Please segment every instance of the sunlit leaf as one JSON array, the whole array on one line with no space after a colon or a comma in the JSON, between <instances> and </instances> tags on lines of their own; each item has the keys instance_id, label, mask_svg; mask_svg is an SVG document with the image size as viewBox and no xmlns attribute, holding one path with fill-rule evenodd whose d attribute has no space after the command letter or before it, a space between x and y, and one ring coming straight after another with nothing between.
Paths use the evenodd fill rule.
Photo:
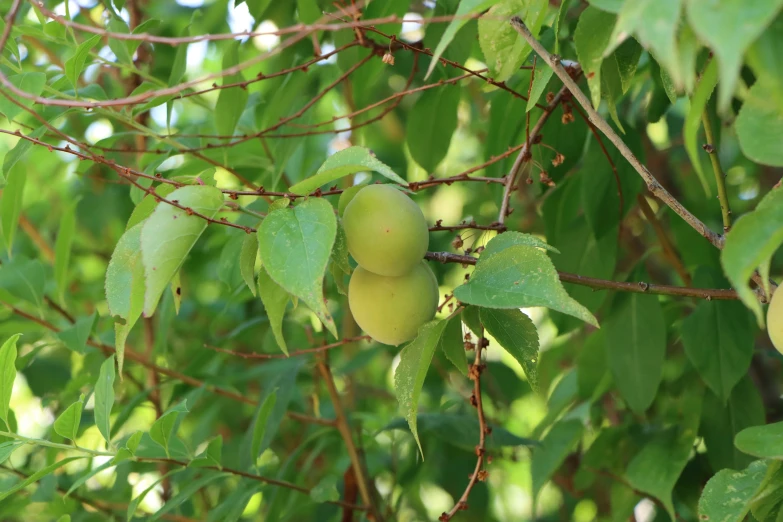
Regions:
<instances>
[{"instance_id":1,"label":"sunlit leaf","mask_svg":"<svg viewBox=\"0 0 783 522\"><path fill-rule=\"evenodd\" d=\"M0 381L0 418L5 424L8 429L10 429L9 417L10 403L15 378L17 373L15 364L17 356L17 349L16 344L21 334L16 334L7 339L0 348L0 375L2 378Z\"/></svg>"}]
</instances>

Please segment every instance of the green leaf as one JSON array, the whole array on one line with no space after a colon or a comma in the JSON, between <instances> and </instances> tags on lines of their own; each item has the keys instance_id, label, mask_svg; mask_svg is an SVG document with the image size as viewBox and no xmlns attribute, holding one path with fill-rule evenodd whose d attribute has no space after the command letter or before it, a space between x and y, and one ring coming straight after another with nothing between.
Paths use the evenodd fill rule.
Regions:
<instances>
[{"instance_id":1,"label":"green leaf","mask_svg":"<svg viewBox=\"0 0 783 522\"><path fill-rule=\"evenodd\" d=\"M461 302L489 308L517 308L543 306L578 318L594 326L598 326L596 319L587 309L569 296L562 286L557 273L552 263L545 253L537 249L522 245L514 245L486 258L482 254L469 281L454 290L454 297Z\"/></svg>"},{"instance_id":2,"label":"green leaf","mask_svg":"<svg viewBox=\"0 0 783 522\"><path fill-rule=\"evenodd\" d=\"M91 478L108 468L116 464L113 459L111 459L98 466L91 469L77 478L69 488L65 494L65 497L68 497L72 492L76 490Z\"/></svg>"},{"instance_id":3,"label":"green leaf","mask_svg":"<svg viewBox=\"0 0 783 522\"><path fill-rule=\"evenodd\" d=\"M221 434L209 441L206 449L200 456L189 463L189 467L194 467L215 466L222 469L221 458L222 460L222 452L223 440Z\"/></svg>"},{"instance_id":4,"label":"green leaf","mask_svg":"<svg viewBox=\"0 0 783 522\"><path fill-rule=\"evenodd\" d=\"M40 95L46 83L46 75L42 72L24 72L24 73L8 76L8 80L18 89L24 91L29 95L36 96ZM0 112L7 117L9 121L12 120L24 110L23 107L30 108L34 104L33 100L12 94L9 95L22 106L22 107L13 102L4 96L0 96Z\"/></svg>"},{"instance_id":5,"label":"green leaf","mask_svg":"<svg viewBox=\"0 0 783 522\"><path fill-rule=\"evenodd\" d=\"M274 390L271 394L267 395L257 413L254 424L250 455L251 461L254 466L260 456L259 450L264 436L269 417L275 405L276 399L276 393Z\"/></svg>"},{"instance_id":6,"label":"green leaf","mask_svg":"<svg viewBox=\"0 0 783 522\"><path fill-rule=\"evenodd\" d=\"M772 424L750 427L743 430L735 437L735 445L740 451L756 457L783 460L783 422L778 422Z\"/></svg>"},{"instance_id":7,"label":"green leaf","mask_svg":"<svg viewBox=\"0 0 783 522\"><path fill-rule=\"evenodd\" d=\"M394 182L403 185L407 185L406 181L399 176L387 165L377 159L369 149L357 146L352 146L330 155L314 175L292 186L289 190L292 194L307 195L320 187L352 174L364 171L374 171Z\"/></svg>"},{"instance_id":8,"label":"green leaf","mask_svg":"<svg viewBox=\"0 0 783 522\"><path fill-rule=\"evenodd\" d=\"M602 329L591 333L584 341L577 357L577 381L579 397L586 400L595 401L604 395L610 388L612 384L612 379L607 360L605 336L606 330Z\"/></svg>"},{"instance_id":9,"label":"green leaf","mask_svg":"<svg viewBox=\"0 0 783 522\"><path fill-rule=\"evenodd\" d=\"M717 64L713 59L707 66L698 83L690 100L690 105L683 129L683 136L687 153L698 176L706 195L711 197L711 189L706 178L699 154L700 147L697 142L697 136L701 123L703 113L717 81Z\"/></svg>"},{"instance_id":10,"label":"green leaf","mask_svg":"<svg viewBox=\"0 0 783 522\"><path fill-rule=\"evenodd\" d=\"M666 348L666 328L663 311L656 295L634 294L618 294L613 303L612 310L604 325L607 347L607 356L613 377L620 394L634 412L641 414L652 404L661 381Z\"/></svg>"},{"instance_id":11,"label":"green leaf","mask_svg":"<svg viewBox=\"0 0 783 522\"><path fill-rule=\"evenodd\" d=\"M620 12L626 0L588 0L587 3L596 8L612 13L616 14Z\"/></svg>"},{"instance_id":12,"label":"green leaf","mask_svg":"<svg viewBox=\"0 0 783 522\"><path fill-rule=\"evenodd\" d=\"M185 75L187 63L187 46L181 45L176 47L177 49L173 64L172 64L167 84L171 87L179 84Z\"/></svg>"},{"instance_id":13,"label":"green leaf","mask_svg":"<svg viewBox=\"0 0 783 522\"><path fill-rule=\"evenodd\" d=\"M0 493L0 501L5 499L19 491L36 482L42 478L52 473L61 467L73 461L84 458L84 456L76 456L62 459L34 473L21 482L17 483L12 487Z\"/></svg>"},{"instance_id":14,"label":"green leaf","mask_svg":"<svg viewBox=\"0 0 783 522\"><path fill-rule=\"evenodd\" d=\"M318 317L335 338L337 337L336 327L324 301L322 284L326 268L335 239L337 223L333 208L326 200L319 198L310 198L292 208L279 209L269 213L258 230L259 246L263 265L271 278L284 289L295 296L300 297Z\"/></svg>"},{"instance_id":15,"label":"green leaf","mask_svg":"<svg viewBox=\"0 0 783 522\"><path fill-rule=\"evenodd\" d=\"M502 0L490 8L488 12L479 19L478 24L479 43L492 76L497 81L505 81L518 71L532 50L522 36L518 34L508 22L511 17L517 15L523 19L534 37L537 37L545 17L548 13L548 2L544 0Z\"/></svg>"},{"instance_id":16,"label":"green leaf","mask_svg":"<svg viewBox=\"0 0 783 522\"><path fill-rule=\"evenodd\" d=\"M554 425L541 442L540 447L534 448L532 454L531 465L533 500L535 505L538 494L546 483L565 460L568 455L580 440L584 430L584 426L579 420L561 420Z\"/></svg>"},{"instance_id":17,"label":"green leaf","mask_svg":"<svg viewBox=\"0 0 783 522\"><path fill-rule=\"evenodd\" d=\"M1 443L0 444L0 464L6 461L18 447L25 444L25 441L16 440L13 440Z\"/></svg>"},{"instance_id":18,"label":"green leaf","mask_svg":"<svg viewBox=\"0 0 783 522\"><path fill-rule=\"evenodd\" d=\"M611 37L613 45L608 48L612 51L621 41L621 33L634 34L637 40L655 57L656 61L664 66L672 78L678 89L683 85L676 39L682 5L682 0L639 0L625 2L617 17L617 22Z\"/></svg>"},{"instance_id":19,"label":"green leaf","mask_svg":"<svg viewBox=\"0 0 783 522\"><path fill-rule=\"evenodd\" d=\"M113 38L108 38L108 44L111 50L115 55L118 62L132 66L133 64L132 53L130 52L127 44L128 40ZM108 29L113 32L123 34L129 34L129 29L124 20L117 16L111 16L108 22Z\"/></svg>"},{"instance_id":20,"label":"green leaf","mask_svg":"<svg viewBox=\"0 0 783 522\"><path fill-rule=\"evenodd\" d=\"M113 252L106 271L105 290L109 312L115 319L115 344L119 371L122 376L125 342L129 333L141 315L143 309L145 289L144 268L142 261L141 244L141 237L144 224L139 223L126 231L120 238Z\"/></svg>"},{"instance_id":21,"label":"green leaf","mask_svg":"<svg viewBox=\"0 0 783 522\"><path fill-rule=\"evenodd\" d=\"M425 75L426 80L434 69L443 53L454 38L457 33L470 19L468 15L475 14L485 10L496 4L497 0L461 0L454 17L448 25L439 42L433 54L432 59Z\"/></svg>"},{"instance_id":22,"label":"green leaf","mask_svg":"<svg viewBox=\"0 0 783 522\"><path fill-rule=\"evenodd\" d=\"M772 21L783 5L783 0L691 0L686 3L688 20L692 29L714 51L720 66L720 83L718 101L719 112L723 113L727 111L736 86L745 53L748 48Z\"/></svg>"},{"instance_id":23,"label":"green leaf","mask_svg":"<svg viewBox=\"0 0 783 522\"><path fill-rule=\"evenodd\" d=\"M250 15L254 17L257 20L261 18L270 4L272 0L246 0L249 9ZM241 2L235 2L238 4Z\"/></svg>"},{"instance_id":24,"label":"green leaf","mask_svg":"<svg viewBox=\"0 0 783 522\"><path fill-rule=\"evenodd\" d=\"M526 107L526 112L530 112L531 109L535 107L545 90L554 72L554 71L543 59L538 58L535 63L534 74L533 81Z\"/></svg>"},{"instance_id":25,"label":"green leaf","mask_svg":"<svg viewBox=\"0 0 783 522\"><path fill-rule=\"evenodd\" d=\"M766 461L759 460L752 463L743 471L723 470L714 475L706 484L699 500L698 510L700 519L704 520L726 522L742 522L750 509L753 498L762 485L770 464Z\"/></svg>"},{"instance_id":26,"label":"green leaf","mask_svg":"<svg viewBox=\"0 0 783 522\"><path fill-rule=\"evenodd\" d=\"M501 346L522 366L529 383L534 392L538 392L537 368L539 347L538 333L535 326L528 316L519 310L495 310L487 308L480 308L481 321L489 334L496 339Z\"/></svg>"},{"instance_id":27,"label":"green leaf","mask_svg":"<svg viewBox=\"0 0 783 522\"><path fill-rule=\"evenodd\" d=\"M10 259L12 256L12 252L13 242L23 204L23 195L27 175L25 170L21 168L17 168L8 173L6 186L2 191L2 196L0 199L0 222L8 253Z\"/></svg>"},{"instance_id":28,"label":"green leaf","mask_svg":"<svg viewBox=\"0 0 783 522\"><path fill-rule=\"evenodd\" d=\"M672 491L688 461L694 444L696 433L690 429L681 429L673 427L656 434L649 440L629 464L625 474L625 478L630 486L637 490L651 495L662 502L673 522L676 518L672 501Z\"/></svg>"},{"instance_id":29,"label":"green leaf","mask_svg":"<svg viewBox=\"0 0 783 522\"><path fill-rule=\"evenodd\" d=\"M734 438L739 432L748 427L761 425L765 423L765 414L763 402L758 390L750 377L745 375L733 389L727 403L723 401L710 392L705 393L701 421L699 429L707 449L707 456L714 470L719 470L724 468L741 469L750 463L751 458L736 448L734 444Z\"/></svg>"},{"instance_id":30,"label":"green leaf","mask_svg":"<svg viewBox=\"0 0 783 522\"><path fill-rule=\"evenodd\" d=\"M248 90L238 87L234 87L221 89L214 111L216 127L219 135L232 136L248 101ZM222 66L223 70L236 66L239 62L239 40L231 43L224 53ZM238 83L244 80L240 73L224 76L223 85Z\"/></svg>"},{"instance_id":31,"label":"green leaf","mask_svg":"<svg viewBox=\"0 0 783 522\"><path fill-rule=\"evenodd\" d=\"M90 52L101 40L101 35L96 34L81 43L71 57L67 59L64 65L65 74L74 89L78 89L78 81Z\"/></svg>"},{"instance_id":32,"label":"green leaf","mask_svg":"<svg viewBox=\"0 0 783 522\"><path fill-rule=\"evenodd\" d=\"M310 498L315 502L320 503L340 500L340 495L337 489L338 477L331 475L327 475L316 484L310 491Z\"/></svg>"},{"instance_id":33,"label":"green leaf","mask_svg":"<svg viewBox=\"0 0 783 522\"><path fill-rule=\"evenodd\" d=\"M15 334L5 341L0 348L0 376L3 376L0 380L0 418L9 430L11 429L9 418L10 403L14 382L17 372L15 364L17 356L17 349L16 344L21 334Z\"/></svg>"},{"instance_id":34,"label":"green leaf","mask_svg":"<svg viewBox=\"0 0 783 522\"><path fill-rule=\"evenodd\" d=\"M149 435L151 439L164 448L167 456L169 456L169 449L172 438L176 435L173 431L180 414L188 412L187 405L187 400L184 400L171 408L154 422L150 429Z\"/></svg>"},{"instance_id":35,"label":"green leaf","mask_svg":"<svg viewBox=\"0 0 783 522\"><path fill-rule=\"evenodd\" d=\"M735 127L740 146L744 155L755 162L776 167L783 167L783 149L775 138L783 133L783 102L775 99L781 96L779 86L762 77L749 90L735 123Z\"/></svg>"},{"instance_id":36,"label":"green leaf","mask_svg":"<svg viewBox=\"0 0 783 522\"><path fill-rule=\"evenodd\" d=\"M726 236L725 246L721 253L721 262L726 275L744 304L753 311L760 327L764 326L764 317L762 308L747 282L757 267L766 282L772 256L783 242L783 188L777 188L768 193L759 203L754 211L744 215L736 221ZM769 296L769 288L764 289Z\"/></svg>"},{"instance_id":37,"label":"green leaf","mask_svg":"<svg viewBox=\"0 0 783 522\"><path fill-rule=\"evenodd\" d=\"M115 371L114 364L114 356L111 356L102 363L97 381L95 386L94 407L95 422L98 429L103 436L109 446L111 445L110 429L110 416L115 397L114 392Z\"/></svg>"},{"instance_id":38,"label":"green leaf","mask_svg":"<svg viewBox=\"0 0 783 522\"><path fill-rule=\"evenodd\" d=\"M703 301L682 323L681 334L686 353L691 363L711 390L725 403L728 399L732 389L747 371L753 355L754 337L746 309L741 303L729 301Z\"/></svg>"},{"instance_id":39,"label":"green leaf","mask_svg":"<svg viewBox=\"0 0 783 522\"><path fill-rule=\"evenodd\" d=\"M76 208L78 204L78 199L67 207L60 217L60 224L55 246L55 258L54 273L57 286L58 296L59 301L63 304L68 282L68 268L73 240L76 227Z\"/></svg>"},{"instance_id":40,"label":"green leaf","mask_svg":"<svg viewBox=\"0 0 783 522\"><path fill-rule=\"evenodd\" d=\"M79 427L83 408L83 398L67 407L54 422L54 431L65 438L75 441L77 437Z\"/></svg>"},{"instance_id":41,"label":"green leaf","mask_svg":"<svg viewBox=\"0 0 783 522\"><path fill-rule=\"evenodd\" d=\"M442 350L446 357L463 375L468 376L468 368L467 361L462 333L461 319L458 315L448 321L438 342L438 347Z\"/></svg>"},{"instance_id":42,"label":"green leaf","mask_svg":"<svg viewBox=\"0 0 783 522\"><path fill-rule=\"evenodd\" d=\"M288 293L270 277L263 265L258 275L258 292L265 309L274 336L278 346L284 354L288 355L288 350L283 333L283 322L287 305L290 297Z\"/></svg>"},{"instance_id":43,"label":"green leaf","mask_svg":"<svg viewBox=\"0 0 783 522\"><path fill-rule=\"evenodd\" d=\"M446 156L453 134L457 127L457 113L460 97L460 86L452 85L439 89L432 89L424 92L414 105L408 118L406 128L406 142L411 155L418 165L429 173L433 173L437 167Z\"/></svg>"},{"instance_id":44,"label":"green leaf","mask_svg":"<svg viewBox=\"0 0 783 522\"><path fill-rule=\"evenodd\" d=\"M126 225L126 231L147 219L159 204L155 196L151 194L146 194L140 202L136 205ZM155 194L161 198L166 198L177 188L172 184L161 184L155 188Z\"/></svg>"},{"instance_id":45,"label":"green leaf","mask_svg":"<svg viewBox=\"0 0 783 522\"><path fill-rule=\"evenodd\" d=\"M246 234L243 240L239 258L240 274L253 295L256 296L255 264L258 253L258 239L256 234Z\"/></svg>"},{"instance_id":46,"label":"green leaf","mask_svg":"<svg viewBox=\"0 0 783 522\"><path fill-rule=\"evenodd\" d=\"M349 254L347 246L347 240L343 226L338 226L334 246L331 255L332 262L338 266L343 273L350 275L352 271L349 259Z\"/></svg>"},{"instance_id":47,"label":"green leaf","mask_svg":"<svg viewBox=\"0 0 783 522\"><path fill-rule=\"evenodd\" d=\"M394 387L399 406L408 422L412 434L416 441L423 458L423 452L417 430L417 414L419 397L436 347L447 324L447 321L430 321L420 328L416 338L404 347L400 355L400 361L395 371L394 378Z\"/></svg>"},{"instance_id":48,"label":"green leaf","mask_svg":"<svg viewBox=\"0 0 783 522\"><path fill-rule=\"evenodd\" d=\"M144 314L148 317L152 315L164 290L184 262L186 257L207 226L207 221L197 215L189 215L186 211L168 204L158 206L150 217L144 222L141 235L141 251L145 274L146 286L144 304ZM211 219L215 216L223 204L223 194L218 188L203 185L181 187L169 195L168 200L177 202L183 207L199 213Z\"/></svg>"},{"instance_id":49,"label":"green leaf","mask_svg":"<svg viewBox=\"0 0 783 522\"><path fill-rule=\"evenodd\" d=\"M43 297L45 285L45 271L42 263L38 260L22 260L18 259L11 263L7 263L0 267L0 288L4 289L14 296L29 302L35 305L40 309L43 303Z\"/></svg>"},{"instance_id":50,"label":"green leaf","mask_svg":"<svg viewBox=\"0 0 783 522\"><path fill-rule=\"evenodd\" d=\"M195 495L199 490L218 479L225 477L226 474L219 472L213 472L209 474L188 482L162 507L151 516L146 518L150 522L154 522L173 510Z\"/></svg>"},{"instance_id":51,"label":"green leaf","mask_svg":"<svg viewBox=\"0 0 783 522\"><path fill-rule=\"evenodd\" d=\"M481 257L486 259L510 247L521 245L539 248L556 253L560 253L557 248L550 245L543 240L530 234L513 231L508 231L493 238L487 243Z\"/></svg>"},{"instance_id":52,"label":"green leaf","mask_svg":"<svg viewBox=\"0 0 783 522\"><path fill-rule=\"evenodd\" d=\"M20 138L11 150L6 153L3 162L2 174L0 172L0 189L7 183L6 177L17 162L23 159L32 147L33 143L26 139ZM43 124L28 134L29 137L37 139L41 137L47 129Z\"/></svg>"},{"instance_id":53,"label":"green leaf","mask_svg":"<svg viewBox=\"0 0 783 522\"><path fill-rule=\"evenodd\" d=\"M596 109L599 105L601 98L601 66L604 58L604 54L610 43L610 38L615 24L616 16L592 7L587 7L580 16L574 35L574 42L579 60L587 79L593 105Z\"/></svg>"}]
</instances>

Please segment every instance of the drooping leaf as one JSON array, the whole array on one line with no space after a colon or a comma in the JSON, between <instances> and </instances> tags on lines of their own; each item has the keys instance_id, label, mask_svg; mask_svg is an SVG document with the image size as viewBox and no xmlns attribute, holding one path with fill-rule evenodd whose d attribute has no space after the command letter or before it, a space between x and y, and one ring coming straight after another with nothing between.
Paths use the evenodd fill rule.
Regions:
<instances>
[{"instance_id":1,"label":"drooping leaf","mask_svg":"<svg viewBox=\"0 0 783 522\"><path fill-rule=\"evenodd\" d=\"M143 223L139 223L125 232L120 238L113 252L106 271L105 290L109 312L115 319L115 343L118 366L121 375L123 370L125 342L129 333L141 315L143 309L145 292L144 267L142 262L141 239Z\"/></svg>"},{"instance_id":2,"label":"drooping leaf","mask_svg":"<svg viewBox=\"0 0 783 522\"><path fill-rule=\"evenodd\" d=\"M719 112L723 112L727 110L736 86L745 52L771 22L783 6L783 0L690 0L685 2L689 23L695 32L714 51L720 66L720 83L718 101ZM739 26L743 30L736 30Z\"/></svg>"},{"instance_id":3,"label":"drooping leaf","mask_svg":"<svg viewBox=\"0 0 783 522\"><path fill-rule=\"evenodd\" d=\"M160 204L142 226L141 239L141 255L144 268L146 288L144 302L144 314L148 317L152 315L164 290L183 263L186 257L207 226L207 220L169 204ZM167 199L176 202L183 207L211 219L215 216L223 204L223 194L219 189L205 185L184 186L171 193Z\"/></svg>"},{"instance_id":4,"label":"drooping leaf","mask_svg":"<svg viewBox=\"0 0 783 522\"><path fill-rule=\"evenodd\" d=\"M12 250L14 239L22 208L23 202L23 196L27 175L26 171L21 168L16 168L7 173L7 183L0 198L0 226L2 226L2 234L5 240L6 248L10 259L12 256Z\"/></svg>"},{"instance_id":5,"label":"drooping leaf","mask_svg":"<svg viewBox=\"0 0 783 522\"><path fill-rule=\"evenodd\" d=\"M579 420L563 420L556 423L542 440L541 445L533 450L531 465L533 496L534 504L542 488L564 461L569 453L573 450L583 433L585 427Z\"/></svg>"},{"instance_id":6,"label":"drooping leaf","mask_svg":"<svg viewBox=\"0 0 783 522\"><path fill-rule=\"evenodd\" d=\"M95 386L94 407L95 423L108 445L111 445L110 417L115 398L114 389L115 374L114 361L114 356L112 355L103 362L100 368L98 379Z\"/></svg>"},{"instance_id":7,"label":"drooping leaf","mask_svg":"<svg viewBox=\"0 0 783 522\"><path fill-rule=\"evenodd\" d=\"M411 111L406 128L406 143L414 160L428 173L433 173L447 154L452 137L457 126L457 113L460 97L460 85L448 85L441 89L432 89L425 91L417 101Z\"/></svg>"},{"instance_id":8,"label":"drooping leaf","mask_svg":"<svg viewBox=\"0 0 783 522\"><path fill-rule=\"evenodd\" d=\"M269 276L265 268L262 266L258 278L258 292L267 314L274 337L279 347L284 354L288 355L288 350L282 329L285 312L290 298L289 294Z\"/></svg>"},{"instance_id":9,"label":"drooping leaf","mask_svg":"<svg viewBox=\"0 0 783 522\"><path fill-rule=\"evenodd\" d=\"M338 476L328 475L312 488L310 492L310 497L314 502L321 503L329 501L333 502L339 500L340 494L337 489Z\"/></svg>"},{"instance_id":10,"label":"drooping leaf","mask_svg":"<svg viewBox=\"0 0 783 522\"><path fill-rule=\"evenodd\" d=\"M83 399L80 400L73 403L65 409L55 421L53 426L55 431L56 432L63 437L74 441L76 440L80 424L83 406Z\"/></svg>"},{"instance_id":11,"label":"drooping leaf","mask_svg":"<svg viewBox=\"0 0 783 522\"><path fill-rule=\"evenodd\" d=\"M245 108L248 98L247 89L237 86L221 89L214 111L216 128L220 135L229 136L233 135L234 131ZM222 66L224 70L236 66L239 62L239 41L233 41L224 52ZM238 83L244 81L240 72L223 77L223 85Z\"/></svg>"},{"instance_id":12,"label":"drooping leaf","mask_svg":"<svg viewBox=\"0 0 783 522\"><path fill-rule=\"evenodd\" d=\"M6 427L10 430L9 416L10 404L14 381L17 373L15 364L17 356L17 349L16 344L21 334L15 334L5 341L0 348L0 375L2 378L0 381L0 419L4 422Z\"/></svg>"},{"instance_id":13,"label":"drooping leaf","mask_svg":"<svg viewBox=\"0 0 783 522\"><path fill-rule=\"evenodd\" d=\"M741 303L729 301L703 301L683 322L681 333L684 347L690 361L710 389L725 403L728 399L732 389L748 370L753 354L754 340L748 313Z\"/></svg>"},{"instance_id":14,"label":"drooping leaf","mask_svg":"<svg viewBox=\"0 0 783 522\"><path fill-rule=\"evenodd\" d=\"M500 344L522 367L530 385L534 392L538 392L537 371L539 344L538 333L535 326L528 316L519 310L498 310L487 308L480 308L480 314L481 320L488 333L497 340Z\"/></svg>"},{"instance_id":15,"label":"drooping leaf","mask_svg":"<svg viewBox=\"0 0 783 522\"><path fill-rule=\"evenodd\" d=\"M54 272L59 301L63 304L68 282L68 270L73 240L76 228L76 207L78 204L78 199L68 206L60 217L60 224L55 246L55 257Z\"/></svg>"},{"instance_id":16,"label":"drooping leaf","mask_svg":"<svg viewBox=\"0 0 783 522\"><path fill-rule=\"evenodd\" d=\"M425 79L429 77L437 64L442 54L452 41L457 33L470 19L467 15L479 13L489 8L497 2L497 0L461 0L454 17L447 27L440 40L433 54L432 59L425 75Z\"/></svg>"},{"instance_id":17,"label":"drooping leaf","mask_svg":"<svg viewBox=\"0 0 783 522\"><path fill-rule=\"evenodd\" d=\"M633 294L617 294L611 312L604 325L609 364L614 380L620 394L634 412L642 413L652 404L661 381L666 347L666 328L663 311L656 295Z\"/></svg>"},{"instance_id":18,"label":"drooping leaf","mask_svg":"<svg viewBox=\"0 0 783 522\"><path fill-rule=\"evenodd\" d=\"M675 516L672 498L672 491L680 475L688 462L697 433L689 428L672 427L653 436L633 459L628 466L625 475L628 484L637 490L651 495L662 502L671 518L675 521Z\"/></svg>"},{"instance_id":19,"label":"drooping leaf","mask_svg":"<svg viewBox=\"0 0 783 522\"><path fill-rule=\"evenodd\" d=\"M762 76L749 90L735 123L735 127L740 146L745 156L755 162L776 167L783 167L783 150L775 140L775 136L779 136L783 131L783 101L775 99L780 96L780 87Z\"/></svg>"},{"instance_id":20,"label":"drooping leaf","mask_svg":"<svg viewBox=\"0 0 783 522\"><path fill-rule=\"evenodd\" d=\"M399 406L408 422L411 431L423 457L423 452L417 429L417 417L419 396L436 347L446 325L447 321L431 321L420 328L416 338L404 347L400 355L400 361L395 371L394 378L394 387Z\"/></svg>"},{"instance_id":21,"label":"drooping leaf","mask_svg":"<svg viewBox=\"0 0 783 522\"><path fill-rule=\"evenodd\" d=\"M240 272L244 281L255 297L256 294L255 267L255 263L258 253L258 239L256 234L247 234L243 239L239 260Z\"/></svg>"},{"instance_id":22,"label":"drooping leaf","mask_svg":"<svg viewBox=\"0 0 783 522\"><path fill-rule=\"evenodd\" d=\"M336 235L337 223L333 208L326 200L319 198L310 198L292 208L279 209L269 213L258 230L259 245L263 266L271 278L285 290L302 299L319 318L336 339L337 332L332 318L324 302L322 283L328 261Z\"/></svg>"},{"instance_id":23,"label":"drooping leaf","mask_svg":"<svg viewBox=\"0 0 783 522\"><path fill-rule=\"evenodd\" d=\"M762 460L751 463L744 471L723 470L714 475L706 484L699 502L699 515L702 520L711 520L725 522L742 522L749 511L752 499L761 486L768 470L769 462Z\"/></svg>"},{"instance_id":24,"label":"drooping leaf","mask_svg":"<svg viewBox=\"0 0 783 522\"><path fill-rule=\"evenodd\" d=\"M753 311L760 327L764 326L764 318L762 308L748 282L754 270L758 268L764 280L766 281L772 256L783 242L783 188L777 188L768 193L759 203L754 211L744 215L736 221L727 235L724 248L721 254L721 263L726 275L744 304ZM764 289L769 296L769 288Z\"/></svg>"},{"instance_id":25,"label":"drooping leaf","mask_svg":"<svg viewBox=\"0 0 783 522\"><path fill-rule=\"evenodd\" d=\"M599 325L593 315L583 306L571 298L563 288L556 271L551 261L544 252L532 247L521 245L513 245L487 258L480 258L469 281L454 290L454 296L461 302L489 308L516 308L544 306L578 318L594 326Z\"/></svg>"},{"instance_id":26,"label":"drooping leaf","mask_svg":"<svg viewBox=\"0 0 783 522\"><path fill-rule=\"evenodd\" d=\"M616 17L609 13L589 6L581 13L574 35L574 42L579 60L587 79L593 105L596 109L599 105L601 98L601 65L603 61L605 51L610 44L612 31L615 26Z\"/></svg>"},{"instance_id":27,"label":"drooping leaf","mask_svg":"<svg viewBox=\"0 0 783 522\"><path fill-rule=\"evenodd\" d=\"M462 335L461 318L458 316L449 320L438 342L438 345L446 356L463 375L468 376L468 369L464 343Z\"/></svg>"},{"instance_id":28,"label":"drooping leaf","mask_svg":"<svg viewBox=\"0 0 783 522\"><path fill-rule=\"evenodd\" d=\"M267 395L260 407L255 418L252 441L251 445L250 462L255 463L260 455L259 450L264 437L267 424L270 415L275 405L276 399L276 392L273 391L271 394Z\"/></svg>"},{"instance_id":29,"label":"drooping leaf","mask_svg":"<svg viewBox=\"0 0 783 522\"><path fill-rule=\"evenodd\" d=\"M337 152L331 156L325 161L314 175L292 186L289 190L292 194L306 195L321 187L348 175L363 171L374 171L394 182L406 186L407 182L399 176L387 165L377 159L369 149L358 146L352 146Z\"/></svg>"},{"instance_id":30,"label":"drooping leaf","mask_svg":"<svg viewBox=\"0 0 783 522\"><path fill-rule=\"evenodd\" d=\"M527 102L526 111L529 112L532 108L536 106L551 78L554 73L554 71L544 60L539 58L535 63L534 74L532 86L530 91L530 95Z\"/></svg>"}]
</instances>

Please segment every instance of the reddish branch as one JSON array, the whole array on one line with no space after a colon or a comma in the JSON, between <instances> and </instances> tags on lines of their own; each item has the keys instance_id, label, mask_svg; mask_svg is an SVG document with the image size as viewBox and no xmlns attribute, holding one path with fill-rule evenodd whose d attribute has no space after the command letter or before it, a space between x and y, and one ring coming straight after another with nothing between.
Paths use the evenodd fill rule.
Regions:
<instances>
[{"instance_id":1,"label":"reddish branch","mask_svg":"<svg viewBox=\"0 0 783 522\"><path fill-rule=\"evenodd\" d=\"M488 472L483 468L487 460L486 449L486 437L491 433L491 429L487 424L484 412L480 378L486 367L481 360L481 351L488 346L488 341L483 336L483 330L475 348L474 362L469 371L469 377L473 382L473 392L470 398L471 403L477 410L479 425L479 442L475 449L477 460L474 470L464 491L460 498L448 512L444 512L439 518L439 522L448 522L459 511L468 509L467 501L472 490L477 482L487 480Z\"/></svg>"},{"instance_id":2,"label":"reddish branch","mask_svg":"<svg viewBox=\"0 0 783 522\"><path fill-rule=\"evenodd\" d=\"M227 354L245 359L256 360L263 360L287 358L301 355L319 353L338 347L363 340L370 340L369 336L360 336L343 339L334 343L324 345L314 348L291 351L288 355L282 354L274 354L243 352L225 349L207 344L204 344L205 347L218 352Z\"/></svg>"},{"instance_id":3,"label":"reddish branch","mask_svg":"<svg viewBox=\"0 0 783 522\"><path fill-rule=\"evenodd\" d=\"M709 300L733 300L738 299L736 291L728 289L704 289L664 285L642 282L619 282L600 279L557 271L561 281L589 287L599 290L610 290L637 293L643 293L697 298ZM424 258L443 263L459 263L465 265L474 265L479 261L475 257L444 252L427 252Z\"/></svg>"}]
</instances>

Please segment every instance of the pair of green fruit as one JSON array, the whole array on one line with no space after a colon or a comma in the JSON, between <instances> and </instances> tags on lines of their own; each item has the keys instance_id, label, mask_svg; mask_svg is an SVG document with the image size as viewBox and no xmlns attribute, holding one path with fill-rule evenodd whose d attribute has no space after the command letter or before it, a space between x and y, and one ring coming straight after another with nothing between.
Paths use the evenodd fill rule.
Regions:
<instances>
[{"instance_id":1,"label":"pair of green fruit","mask_svg":"<svg viewBox=\"0 0 783 522\"><path fill-rule=\"evenodd\" d=\"M358 190L345 208L342 218L349 252L359 265L352 274L348 292L349 306L356 323L376 341L386 344L397 345L415 338L419 327L433 318L438 304L438 285L435 275L423 259L428 247L429 230L422 212L413 200L399 190L389 185L369 185Z\"/></svg>"}]
</instances>

